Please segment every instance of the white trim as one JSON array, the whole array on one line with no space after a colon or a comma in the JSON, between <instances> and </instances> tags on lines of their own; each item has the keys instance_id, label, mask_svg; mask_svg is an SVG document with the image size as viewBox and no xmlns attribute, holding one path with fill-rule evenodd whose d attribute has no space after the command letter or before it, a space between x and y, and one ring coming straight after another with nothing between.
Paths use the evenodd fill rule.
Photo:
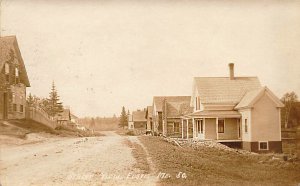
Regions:
<instances>
[{"instance_id":1,"label":"white trim","mask_svg":"<svg viewBox=\"0 0 300 186\"><path fill-rule=\"evenodd\" d=\"M183 126L184 128L183 119L181 119L181 127L182 133L181 131L182 139L184 138Z\"/></svg>"},{"instance_id":2,"label":"white trim","mask_svg":"<svg viewBox=\"0 0 300 186\"><path fill-rule=\"evenodd\" d=\"M195 121L193 117L192 121L193 131L193 138L194 140L196 136L195 133Z\"/></svg>"},{"instance_id":3,"label":"white trim","mask_svg":"<svg viewBox=\"0 0 300 186\"><path fill-rule=\"evenodd\" d=\"M206 139L205 134L205 118L203 118L203 133L204 139Z\"/></svg>"},{"instance_id":4,"label":"white trim","mask_svg":"<svg viewBox=\"0 0 300 186\"><path fill-rule=\"evenodd\" d=\"M282 141L282 137L281 134L282 136L281 131L281 108L278 108L279 116L279 137L280 141Z\"/></svg>"},{"instance_id":5,"label":"white trim","mask_svg":"<svg viewBox=\"0 0 300 186\"><path fill-rule=\"evenodd\" d=\"M269 142L267 141L258 141L258 150L263 150L261 151L265 150L269 150ZM261 149L260 147L260 143L267 143L267 149Z\"/></svg>"},{"instance_id":6,"label":"white trim","mask_svg":"<svg viewBox=\"0 0 300 186\"><path fill-rule=\"evenodd\" d=\"M217 140L219 139L218 126L218 117L214 118L216 119L216 128Z\"/></svg>"},{"instance_id":7,"label":"white trim","mask_svg":"<svg viewBox=\"0 0 300 186\"><path fill-rule=\"evenodd\" d=\"M189 126L188 128L189 124L189 119L186 119L187 125L187 139L189 139Z\"/></svg>"}]
</instances>

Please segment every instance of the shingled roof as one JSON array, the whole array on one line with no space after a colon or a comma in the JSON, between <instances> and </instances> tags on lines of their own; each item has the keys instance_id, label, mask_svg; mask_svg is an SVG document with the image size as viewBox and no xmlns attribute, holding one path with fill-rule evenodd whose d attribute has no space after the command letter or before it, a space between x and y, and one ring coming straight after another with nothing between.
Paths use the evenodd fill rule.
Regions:
<instances>
[{"instance_id":1,"label":"shingled roof","mask_svg":"<svg viewBox=\"0 0 300 186\"><path fill-rule=\"evenodd\" d=\"M194 77L194 86L198 91L199 96L202 104L238 104L246 93L249 91L259 89L262 87L257 77L235 77L233 80L228 77Z\"/></svg>"},{"instance_id":2,"label":"shingled roof","mask_svg":"<svg viewBox=\"0 0 300 186\"><path fill-rule=\"evenodd\" d=\"M153 107L151 106L147 106L146 115L145 113L145 118L147 118L149 114L149 118L151 118L153 113L152 114L153 110Z\"/></svg>"},{"instance_id":3,"label":"shingled roof","mask_svg":"<svg viewBox=\"0 0 300 186\"><path fill-rule=\"evenodd\" d=\"M283 103L266 87L262 87L262 88L254 90L247 92L240 102L235 108L235 109L248 108L253 106L256 102L265 92L269 95L276 105L278 107L284 107Z\"/></svg>"},{"instance_id":4,"label":"shingled roof","mask_svg":"<svg viewBox=\"0 0 300 186\"><path fill-rule=\"evenodd\" d=\"M24 62L21 55L17 41L16 37L14 36L7 36L3 37L0 37L0 71L2 70L5 63L15 58L18 60L20 67L20 78L21 82L25 84L28 87L30 87L30 84L25 67Z\"/></svg>"},{"instance_id":5,"label":"shingled roof","mask_svg":"<svg viewBox=\"0 0 300 186\"><path fill-rule=\"evenodd\" d=\"M146 122L147 121L145 117L145 113L147 112L144 111L133 111L132 113L133 117L133 121L136 122Z\"/></svg>"},{"instance_id":6,"label":"shingled roof","mask_svg":"<svg viewBox=\"0 0 300 186\"><path fill-rule=\"evenodd\" d=\"M168 102L186 102L186 101L190 102L191 96L154 96L153 101L153 102L156 107L156 111L162 111L163 107L164 100L166 100Z\"/></svg>"},{"instance_id":7,"label":"shingled roof","mask_svg":"<svg viewBox=\"0 0 300 186\"><path fill-rule=\"evenodd\" d=\"M167 101L166 105L167 107L166 112L167 110L167 117L172 118L177 117L181 117L179 116L185 115L192 112L194 108L190 107L190 99L186 99L185 101Z\"/></svg>"}]
</instances>

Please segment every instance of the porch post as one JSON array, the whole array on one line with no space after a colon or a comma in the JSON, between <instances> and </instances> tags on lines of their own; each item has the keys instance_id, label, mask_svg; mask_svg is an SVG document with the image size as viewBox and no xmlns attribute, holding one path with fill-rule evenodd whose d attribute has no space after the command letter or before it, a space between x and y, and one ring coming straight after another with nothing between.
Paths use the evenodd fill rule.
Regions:
<instances>
[{"instance_id":1,"label":"porch post","mask_svg":"<svg viewBox=\"0 0 300 186\"><path fill-rule=\"evenodd\" d=\"M186 119L187 125L187 140L189 137L189 119Z\"/></svg>"},{"instance_id":2,"label":"porch post","mask_svg":"<svg viewBox=\"0 0 300 186\"><path fill-rule=\"evenodd\" d=\"M218 130L218 118L216 118L216 129L217 141L219 139Z\"/></svg>"},{"instance_id":3,"label":"porch post","mask_svg":"<svg viewBox=\"0 0 300 186\"><path fill-rule=\"evenodd\" d=\"M194 118L192 118L193 132L193 140L196 136L195 135L195 122Z\"/></svg>"},{"instance_id":4,"label":"porch post","mask_svg":"<svg viewBox=\"0 0 300 186\"><path fill-rule=\"evenodd\" d=\"M182 140L184 137L183 128L184 124L183 123L183 119L181 119L181 130Z\"/></svg>"}]
</instances>

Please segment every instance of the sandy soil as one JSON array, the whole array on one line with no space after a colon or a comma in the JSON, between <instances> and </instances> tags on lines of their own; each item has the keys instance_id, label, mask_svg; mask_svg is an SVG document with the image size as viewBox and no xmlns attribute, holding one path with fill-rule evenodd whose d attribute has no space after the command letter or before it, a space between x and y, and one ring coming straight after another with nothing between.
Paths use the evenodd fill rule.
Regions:
<instances>
[{"instance_id":1,"label":"sandy soil","mask_svg":"<svg viewBox=\"0 0 300 186\"><path fill-rule=\"evenodd\" d=\"M10 185L20 185L24 186L29 185L156 185L156 180L154 175L142 175L139 169L133 168L136 161L132 154L132 150L123 141L128 139L139 143L137 137L129 137L117 135L113 132L105 132L106 136L82 138L46 138L36 143L31 143L23 145L13 146L6 145L1 147L0 158L0 181L3 186Z\"/></svg>"}]
</instances>

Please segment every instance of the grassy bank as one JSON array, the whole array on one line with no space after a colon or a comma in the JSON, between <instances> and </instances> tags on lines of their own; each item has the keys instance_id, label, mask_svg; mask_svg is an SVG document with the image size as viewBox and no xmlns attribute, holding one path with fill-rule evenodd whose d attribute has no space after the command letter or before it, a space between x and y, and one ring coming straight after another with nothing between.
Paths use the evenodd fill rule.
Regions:
<instances>
[{"instance_id":1,"label":"grassy bank","mask_svg":"<svg viewBox=\"0 0 300 186\"><path fill-rule=\"evenodd\" d=\"M276 159L272 159L268 156L264 155L249 155L239 154L232 152L214 149L215 148L202 148L195 150L189 147L181 148L165 141L158 137L143 136L139 137L141 141L147 149L156 167L159 176L161 176L160 181L160 185L205 185L209 184L220 185L239 185L243 184L250 185L297 185L300 181L300 168L299 163L284 162ZM169 174L164 176L164 173Z\"/></svg>"}]
</instances>

